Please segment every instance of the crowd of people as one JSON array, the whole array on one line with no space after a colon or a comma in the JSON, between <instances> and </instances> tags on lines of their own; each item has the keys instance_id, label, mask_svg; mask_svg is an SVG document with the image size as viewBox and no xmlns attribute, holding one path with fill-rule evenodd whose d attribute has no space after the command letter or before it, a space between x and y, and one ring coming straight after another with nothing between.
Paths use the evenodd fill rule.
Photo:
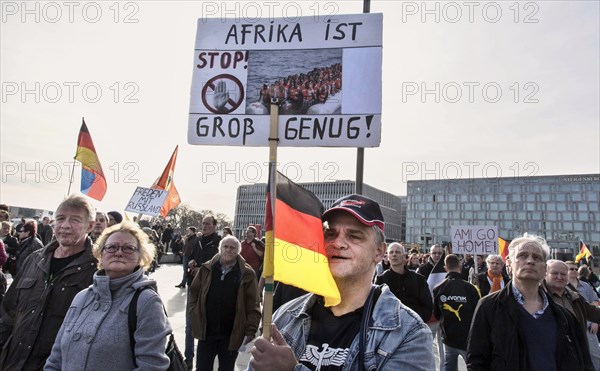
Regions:
<instances>
[{"instance_id":1,"label":"crowd of people","mask_svg":"<svg viewBox=\"0 0 600 371\"><path fill-rule=\"evenodd\" d=\"M228 227L217 232L218 220L211 214L204 215L200 227L188 226L183 235L170 224L143 228L114 211L107 213L95 211L84 196L73 195L60 202L51 220L23 220L12 226L8 207L0 204L0 267L13 278L9 288L4 273L0 273L0 370L44 370L123 369L166 370L170 365L164 349L172 329L155 282L148 274L161 251L181 254L183 271L179 288L185 290L186 306L184 361L188 369L211 370L217 358L220 370L233 370L240 347L251 345L249 370L434 370L436 353L440 370L455 371L461 356L470 370L600 370L598 279L586 265L550 259L550 248L542 238L526 234L511 241L506 260L497 255L471 257L454 255L450 246L432 245L427 253L401 242L385 243L383 214L377 202L360 195L343 196L322 214L325 249L330 271L342 296L339 304L327 307L323 298L277 282L275 291L272 339L256 338L261 323L262 275L265 246L255 226L249 225L239 240ZM135 331L131 330L128 307L135 311Z\"/></svg>"},{"instance_id":2,"label":"crowd of people","mask_svg":"<svg viewBox=\"0 0 600 371\"><path fill-rule=\"evenodd\" d=\"M315 68L307 73L294 74L276 80L270 84L263 84L259 91L259 101L269 109L272 97L281 101L286 101L290 106L289 110L297 114L305 114L310 106L321 103L325 103L330 96L336 94L342 90L342 67L341 63L337 63L330 66L319 68Z\"/></svg>"}]
</instances>

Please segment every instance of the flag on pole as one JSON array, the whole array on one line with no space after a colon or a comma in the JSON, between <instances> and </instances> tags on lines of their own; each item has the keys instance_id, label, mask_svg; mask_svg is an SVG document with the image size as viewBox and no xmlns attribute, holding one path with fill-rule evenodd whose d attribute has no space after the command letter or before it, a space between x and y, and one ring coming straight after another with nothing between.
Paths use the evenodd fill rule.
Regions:
<instances>
[{"instance_id":1,"label":"flag on pole","mask_svg":"<svg viewBox=\"0 0 600 371\"><path fill-rule=\"evenodd\" d=\"M506 240L500 237L498 237L498 252L499 254L502 258L505 264L506 263L506 259L508 255L508 247L510 244L512 240Z\"/></svg>"},{"instance_id":2,"label":"flag on pole","mask_svg":"<svg viewBox=\"0 0 600 371\"><path fill-rule=\"evenodd\" d=\"M441 257L432 269L428 277L427 278L427 282L431 293L433 296L433 289L445 279L447 273L444 267L445 265L445 251Z\"/></svg>"},{"instance_id":3,"label":"flag on pole","mask_svg":"<svg viewBox=\"0 0 600 371\"><path fill-rule=\"evenodd\" d=\"M81 163L82 167L81 192L86 195L99 201L103 199L107 189L107 183L96 151L90 134L84 119L82 119L82 123L79 134L75 159Z\"/></svg>"},{"instance_id":4,"label":"flag on pole","mask_svg":"<svg viewBox=\"0 0 600 371\"><path fill-rule=\"evenodd\" d=\"M442 282L445 278L447 274L445 267L444 269L445 264L444 260L446 255L444 251L441 257L438 261L433 267L427 279L427 283L431 294L433 299L433 289ZM435 317L433 312L427 323L431 323L439 321Z\"/></svg>"},{"instance_id":5,"label":"flag on pole","mask_svg":"<svg viewBox=\"0 0 600 371\"><path fill-rule=\"evenodd\" d=\"M581 239L579 242L579 253L576 257L574 262L579 263L582 258L584 258L586 262L593 256L585 244Z\"/></svg>"},{"instance_id":6,"label":"flag on pole","mask_svg":"<svg viewBox=\"0 0 600 371\"><path fill-rule=\"evenodd\" d=\"M155 182L151 188L156 189L165 190L169 191L168 195L161 209L161 216L166 217L169 211L179 205L181 201L177 190L174 184L173 180L174 172L178 151L178 147L177 145L166 167L161 175Z\"/></svg>"},{"instance_id":7,"label":"flag on pole","mask_svg":"<svg viewBox=\"0 0 600 371\"><path fill-rule=\"evenodd\" d=\"M297 287L324 297L326 307L340 304L341 296L329 269L326 256L321 217L324 208L320 200L311 192L294 183L277 171L276 176L276 198L273 212L270 188L270 183L267 189L267 205L265 225L267 239L274 238L274 257L266 256L263 276L273 275L275 280ZM275 223L275 229L273 232L273 219ZM267 264L272 260L273 264Z\"/></svg>"}]
</instances>

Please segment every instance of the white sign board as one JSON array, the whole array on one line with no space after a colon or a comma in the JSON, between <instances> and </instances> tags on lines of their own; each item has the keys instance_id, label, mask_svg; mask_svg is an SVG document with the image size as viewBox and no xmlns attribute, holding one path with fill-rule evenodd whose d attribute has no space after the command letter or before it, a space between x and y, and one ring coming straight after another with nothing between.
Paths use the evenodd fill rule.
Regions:
<instances>
[{"instance_id":1,"label":"white sign board","mask_svg":"<svg viewBox=\"0 0 600 371\"><path fill-rule=\"evenodd\" d=\"M279 130L279 146L298 147L318 146L333 147L379 147L381 137L382 29L382 14L355 14L320 17L277 18L248 22L232 19L199 19L195 47L188 128L188 143L200 145L268 146L271 98L277 98L281 103L278 120Z\"/></svg>"},{"instance_id":2,"label":"white sign board","mask_svg":"<svg viewBox=\"0 0 600 371\"><path fill-rule=\"evenodd\" d=\"M155 216L159 215L162 206L169 193L168 191L141 187L137 187L127 205L125 211Z\"/></svg>"},{"instance_id":3,"label":"white sign board","mask_svg":"<svg viewBox=\"0 0 600 371\"><path fill-rule=\"evenodd\" d=\"M452 250L454 254L466 254L489 255L498 254L498 237L497 226L451 226L452 244Z\"/></svg>"}]
</instances>

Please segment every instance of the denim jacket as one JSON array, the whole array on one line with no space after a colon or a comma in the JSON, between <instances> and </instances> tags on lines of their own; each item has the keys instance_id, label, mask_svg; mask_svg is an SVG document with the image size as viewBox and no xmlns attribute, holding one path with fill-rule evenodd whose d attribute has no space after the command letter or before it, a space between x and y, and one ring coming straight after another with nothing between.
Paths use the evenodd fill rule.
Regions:
<instances>
[{"instance_id":1,"label":"denim jacket","mask_svg":"<svg viewBox=\"0 0 600 371\"><path fill-rule=\"evenodd\" d=\"M367 334L364 370L435 370L432 342L432 335L429 328L416 313L404 305L392 294L387 285L382 285L382 292L375 305ZM274 315L274 322L293 351L298 360L304 352L310 331L311 319L309 313L316 300L316 295L308 294L283 305ZM357 335L350 346L349 353L343 366L344 371L359 371L359 336ZM303 365L299 364L294 367L295 371L310 370Z\"/></svg>"}]
</instances>

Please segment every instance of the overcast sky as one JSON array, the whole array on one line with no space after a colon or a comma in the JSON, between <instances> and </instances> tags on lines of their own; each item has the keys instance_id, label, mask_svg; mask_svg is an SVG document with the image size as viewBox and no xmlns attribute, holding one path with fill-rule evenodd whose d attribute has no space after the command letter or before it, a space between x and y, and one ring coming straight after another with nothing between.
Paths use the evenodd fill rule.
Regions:
<instances>
[{"instance_id":1,"label":"overcast sky","mask_svg":"<svg viewBox=\"0 0 600 371\"><path fill-rule=\"evenodd\" d=\"M109 2L33 2L3 1L0 28L0 76L2 83L0 118L1 203L53 210L67 192L71 165L82 115L86 120L109 184L104 201L94 203L100 210L123 210L136 186L149 186L161 173L176 145L180 146L174 180L182 199L196 209L208 209L234 216L237 186L266 181L268 148L187 145L188 114L197 19L203 16L261 18L362 13L362 2L345 1L249 2L155 1ZM383 13L383 76L382 139L379 147L365 150L364 182L392 194L406 194L406 180L508 176L600 173L600 62L599 1L461 2L424 2L372 1L371 12ZM279 148L280 169L299 182L355 179L355 148ZM79 190L80 170L77 166L71 193Z\"/></svg>"}]
</instances>

